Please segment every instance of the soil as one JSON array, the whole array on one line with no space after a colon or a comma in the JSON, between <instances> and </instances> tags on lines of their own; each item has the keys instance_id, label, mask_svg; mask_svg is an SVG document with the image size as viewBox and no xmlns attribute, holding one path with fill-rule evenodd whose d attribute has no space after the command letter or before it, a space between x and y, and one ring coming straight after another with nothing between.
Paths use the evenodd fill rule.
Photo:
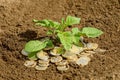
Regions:
<instances>
[{"instance_id":1,"label":"soil","mask_svg":"<svg viewBox=\"0 0 120 80\"><path fill-rule=\"evenodd\" d=\"M0 0L0 80L120 80L120 27L120 0ZM45 36L46 29L45 29L41 27L34 27L34 25L32 21L32 19L51 19L56 21L60 21L62 17L66 17L67 15L78 16L76 17L81 17L81 24L75 26L79 27L92 26L102 30L104 34L97 38L91 39L86 39L86 41L90 42L94 42L98 43L100 48L108 50L104 53L98 53L94 55L94 56L88 65L84 67L78 66L74 64L69 65L71 66L69 70L67 71L57 71L55 67L52 63L46 71L37 71L33 68L28 68L23 65L25 60L27 60L27 58L20 53L22 49L23 49L26 42L33 39L40 39Z\"/></svg>"}]
</instances>

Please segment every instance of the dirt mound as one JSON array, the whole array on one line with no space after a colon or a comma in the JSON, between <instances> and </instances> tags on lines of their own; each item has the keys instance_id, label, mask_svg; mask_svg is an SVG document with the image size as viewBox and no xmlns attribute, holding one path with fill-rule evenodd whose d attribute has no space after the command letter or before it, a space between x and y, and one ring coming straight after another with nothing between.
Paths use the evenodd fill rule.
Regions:
<instances>
[{"instance_id":1,"label":"dirt mound","mask_svg":"<svg viewBox=\"0 0 120 80\"><path fill-rule=\"evenodd\" d=\"M119 0L91 0L87 1L83 0L0 0L0 80L120 80L120 48L119 50L120 42L120 23L120 4ZM57 71L54 65L50 65L48 69L45 71L36 71L35 69L31 68L26 68L23 64L26 59L26 57L22 56L20 53L22 49L23 49L26 42L32 39L38 39L44 36L45 36L45 29L40 27L34 27L34 24L32 23L32 19L50 19L58 21L63 17L66 17L67 15L71 15L83 18L81 19L81 25L76 26L78 27L83 26L92 26L102 30L104 34L98 38L92 39L86 39L86 41L98 43L100 48L107 49L107 51L108 52L95 54L91 62L87 66L83 67L78 66L74 64L71 64L70 70L62 72L58 71Z\"/></svg>"}]
</instances>

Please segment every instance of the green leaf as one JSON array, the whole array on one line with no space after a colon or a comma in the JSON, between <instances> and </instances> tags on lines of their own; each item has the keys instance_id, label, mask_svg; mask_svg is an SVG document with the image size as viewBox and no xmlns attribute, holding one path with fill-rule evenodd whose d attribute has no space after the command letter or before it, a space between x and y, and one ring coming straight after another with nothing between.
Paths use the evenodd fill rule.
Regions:
<instances>
[{"instance_id":1,"label":"green leaf","mask_svg":"<svg viewBox=\"0 0 120 80\"><path fill-rule=\"evenodd\" d=\"M43 20L37 20L33 19L33 22L35 22L35 25L39 26L43 26L48 27L50 26L49 21L45 19Z\"/></svg>"},{"instance_id":2,"label":"green leaf","mask_svg":"<svg viewBox=\"0 0 120 80\"><path fill-rule=\"evenodd\" d=\"M31 40L33 41L28 41L30 42L26 43L25 47L25 51L29 52L30 53L42 50L44 48L45 48L47 43L46 42L42 42L37 40Z\"/></svg>"},{"instance_id":3,"label":"green leaf","mask_svg":"<svg viewBox=\"0 0 120 80\"><path fill-rule=\"evenodd\" d=\"M66 21L67 22L65 22L67 26L70 26L74 24L79 24L81 19L76 17L68 16L67 15Z\"/></svg>"},{"instance_id":4,"label":"green leaf","mask_svg":"<svg viewBox=\"0 0 120 80\"><path fill-rule=\"evenodd\" d=\"M74 42L75 45L78 45L80 42L80 33L81 33L78 28L74 28L73 27L72 32L66 31L68 32L60 32L57 34L60 39L60 41L66 50L69 50Z\"/></svg>"},{"instance_id":5,"label":"green leaf","mask_svg":"<svg viewBox=\"0 0 120 80\"><path fill-rule=\"evenodd\" d=\"M28 58L31 60L37 60L38 59L36 55L36 52L28 54Z\"/></svg>"},{"instance_id":6,"label":"green leaf","mask_svg":"<svg viewBox=\"0 0 120 80\"><path fill-rule=\"evenodd\" d=\"M50 20L49 19L49 24L51 28L52 28L52 27L57 29L58 27L59 29L60 23Z\"/></svg>"},{"instance_id":7,"label":"green leaf","mask_svg":"<svg viewBox=\"0 0 120 80\"><path fill-rule=\"evenodd\" d=\"M72 34L74 35L79 33L81 31L77 28L72 28Z\"/></svg>"},{"instance_id":8,"label":"green leaf","mask_svg":"<svg viewBox=\"0 0 120 80\"><path fill-rule=\"evenodd\" d=\"M54 47L52 40L48 40L50 39L46 40L47 44L46 46L47 48L52 47Z\"/></svg>"},{"instance_id":9,"label":"green leaf","mask_svg":"<svg viewBox=\"0 0 120 80\"><path fill-rule=\"evenodd\" d=\"M60 23L50 20L45 19L43 20L37 20L33 19L33 22L35 22L35 25L42 26L50 28L58 28L60 25Z\"/></svg>"},{"instance_id":10,"label":"green leaf","mask_svg":"<svg viewBox=\"0 0 120 80\"><path fill-rule=\"evenodd\" d=\"M79 35L78 35L73 35L72 37L73 43L77 45L78 43L79 45L80 37Z\"/></svg>"},{"instance_id":11,"label":"green leaf","mask_svg":"<svg viewBox=\"0 0 120 80\"><path fill-rule=\"evenodd\" d=\"M69 32L61 32L60 34L60 32L56 35L59 37L60 41L66 50L69 50L71 48L72 44L72 36L71 32L67 31Z\"/></svg>"},{"instance_id":12,"label":"green leaf","mask_svg":"<svg viewBox=\"0 0 120 80\"><path fill-rule=\"evenodd\" d=\"M73 43L77 45L78 43L79 45L80 38L80 34L81 34L79 29L77 28L72 28L72 30L73 38L72 36Z\"/></svg>"},{"instance_id":13,"label":"green leaf","mask_svg":"<svg viewBox=\"0 0 120 80\"><path fill-rule=\"evenodd\" d=\"M88 37L94 38L99 36L104 33L102 31L97 29L98 28L86 27L82 29L82 33L85 34L86 34L87 38Z\"/></svg>"}]
</instances>

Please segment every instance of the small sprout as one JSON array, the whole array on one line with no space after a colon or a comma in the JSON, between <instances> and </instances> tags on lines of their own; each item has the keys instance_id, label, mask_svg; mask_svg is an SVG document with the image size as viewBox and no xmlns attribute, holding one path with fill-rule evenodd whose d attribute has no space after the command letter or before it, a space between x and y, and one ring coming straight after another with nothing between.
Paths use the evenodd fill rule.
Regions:
<instances>
[{"instance_id":1,"label":"small sprout","mask_svg":"<svg viewBox=\"0 0 120 80\"><path fill-rule=\"evenodd\" d=\"M51 57L51 61L52 63L56 63L62 61L64 59L60 56L54 56L56 57Z\"/></svg>"},{"instance_id":2,"label":"small sprout","mask_svg":"<svg viewBox=\"0 0 120 80\"><path fill-rule=\"evenodd\" d=\"M29 61L25 61L24 65L27 67L35 67L37 63L36 61L30 60Z\"/></svg>"},{"instance_id":3,"label":"small sprout","mask_svg":"<svg viewBox=\"0 0 120 80\"><path fill-rule=\"evenodd\" d=\"M27 56L28 56L29 53L27 52L23 49L21 52L22 55Z\"/></svg>"},{"instance_id":4,"label":"small sprout","mask_svg":"<svg viewBox=\"0 0 120 80\"><path fill-rule=\"evenodd\" d=\"M76 17L71 16L67 16L66 20L62 19L61 23L53 21L54 20L46 20L48 19L40 20L35 20L34 18L33 23L34 21L37 26L42 26L48 28L48 31L50 31L50 34L49 39L53 39L52 40L45 42L47 41L43 42L42 42L38 40L29 41L25 46L25 50L29 52L33 52L42 50L43 49L47 48L49 47L47 46L52 47L53 43L52 45L52 42L57 41L57 43L61 43L63 46L65 50L69 50L73 44L74 44L78 45L81 36L85 36L93 38L100 36L100 35L104 33L102 31L92 27L85 27L82 29L81 30L77 28L72 28L71 31L65 31L67 27L71 26L75 24L79 24L81 19Z\"/></svg>"},{"instance_id":5,"label":"small sprout","mask_svg":"<svg viewBox=\"0 0 120 80\"><path fill-rule=\"evenodd\" d=\"M45 70L49 67L45 66L41 66L38 65L34 67L36 68L34 69L39 70Z\"/></svg>"},{"instance_id":6,"label":"small sprout","mask_svg":"<svg viewBox=\"0 0 120 80\"><path fill-rule=\"evenodd\" d=\"M61 66L67 65L68 63L68 61L67 60L63 60L60 62L56 63L56 65Z\"/></svg>"},{"instance_id":7,"label":"small sprout","mask_svg":"<svg viewBox=\"0 0 120 80\"><path fill-rule=\"evenodd\" d=\"M92 27L85 27L81 29L80 29L76 27L71 29L72 30L67 30L67 27L71 26L75 24L79 24L81 19L76 17L68 16L67 15L66 19L63 19L62 18L61 23L53 21L54 20L48 20L46 19L42 20L38 20L34 19L33 22L34 22L36 26L42 26L48 29L47 33L46 31L47 37L45 37L40 40L32 40L27 43L26 42L25 48L20 52L24 55L27 56L30 60L31 61L26 61L24 65L28 67L35 67L36 70L45 70L47 69L49 65L49 61L57 65L57 69L62 71L70 69L69 68L69 62L73 62L79 65L85 66L86 65L87 65L90 60L89 56L90 57L96 52L105 52L105 50L99 49L98 48L98 44L94 43L88 43L86 44L83 39L85 38L83 37L94 38L99 36L104 33L102 31ZM35 60L38 61L36 64ZM58 47L55 47L56 46ZM33 60L35 61L32 61Z\"/></svg>"},{"instance_id":8,"label":"small sprout","mask_svg":"<svg viewBox=\"0 0 120 80\"><path fill-rule=\"evenodd\" d=\"M60 71L65 71L69 69L69 65L64 65L62 66L57 66L57 69Z\"/></svg>"},{"instance_id":9,"label":"small sprout","mask_svg":"<svg viewBox=\"0 0 120 80\"><path fill-rule=\"evenodd\" d=\"M90 58L86 56L83 56L79 58L76 62L76 64L83 66L87 65L88 63L91 59Z\"/></svg>"},{"instance_id":10,"label":"small sprout","mask_svg":"<svg viewBox=\"0 0 120 80\"><path fill-rule=\"evenodd\" d=\"M46 60L44 61L48 60L49 57L47 53L43 51L41 51L37 53L37 57L42 60Z\"/></svg>"}]
</instances>

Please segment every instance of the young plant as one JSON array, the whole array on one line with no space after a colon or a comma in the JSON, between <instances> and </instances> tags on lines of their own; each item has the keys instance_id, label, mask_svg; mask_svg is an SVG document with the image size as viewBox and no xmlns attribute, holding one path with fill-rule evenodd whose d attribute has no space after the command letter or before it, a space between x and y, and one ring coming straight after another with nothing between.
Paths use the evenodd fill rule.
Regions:
<instances>
[{"instance_id":1,"label":"young plant","mask_svg":"<svg viewBox=\"0 0 120 80\"><path fill-rule=\"evenodd\" d=\"M62 45L62 46L64 50L68 50L71 49L71 48L73 44L78 46L82 46L79 44L83 44L80 41L80 37L83 36L83 37L86 36L92 38L98 37L99 36L103 33L102 31L92 27L85 27L81 29L79 29L76 27L71 29L71 31L66 31L66 28L75 24L79 24L81 19L76 17L68 16L67 17L65 21L64 17L61 21L61 23L50 20L45 19L43 20L37 20L33 19L33 22L36 24L34 25L46 27L48 29L47 34L48 35L49 35L47 39L46 38L41 41L40 40L36 40L28 41L30 42L26 43L25 48L24 50L29 53L28 56L30 59L34 57L35 57L35 56L37 52L46 48L50 48L57 44Z\"/></svg>"}]
</instances>

